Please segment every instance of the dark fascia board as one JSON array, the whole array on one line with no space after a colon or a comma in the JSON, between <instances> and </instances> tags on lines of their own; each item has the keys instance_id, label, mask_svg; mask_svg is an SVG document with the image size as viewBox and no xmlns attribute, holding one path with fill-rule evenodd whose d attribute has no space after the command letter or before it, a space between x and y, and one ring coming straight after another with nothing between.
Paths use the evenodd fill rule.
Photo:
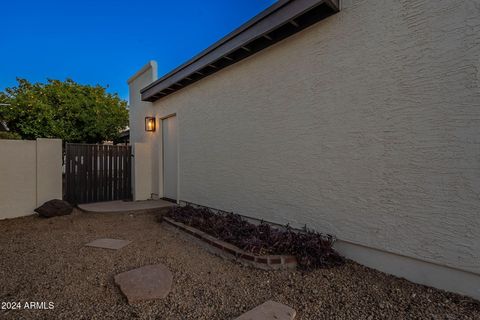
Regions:
<instances>
[{"instance_id":1,"label":"dark fascia board","mask_svg":"<svg viewBox=\"0 0 480 320\"><path fill-rule=\"evenodd\" d=\"M260 51L339 11L339 0L283 0L274 4L229 34L188 61L151 84L141 90L142 100L153 102L185 87L199 80Z\"/></svg>"}]
</instances>

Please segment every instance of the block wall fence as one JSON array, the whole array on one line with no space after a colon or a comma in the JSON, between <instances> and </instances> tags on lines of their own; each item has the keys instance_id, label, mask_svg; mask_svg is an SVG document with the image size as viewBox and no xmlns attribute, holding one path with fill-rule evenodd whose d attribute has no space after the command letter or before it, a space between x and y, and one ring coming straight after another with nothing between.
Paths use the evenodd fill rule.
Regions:
<instances>
[{"instance_id":1,"label":"block wall fence","mask_svg":"<svg viewBox=\"0 0 480 320\"><path fill-rule=\"evenodd\" d=\"M62 141L58 139L37 139L36 141L18 140L0 140L0 219L14 218L33 214L35 208L52 199L62 199Z\"/></svg>"}]
</instances>

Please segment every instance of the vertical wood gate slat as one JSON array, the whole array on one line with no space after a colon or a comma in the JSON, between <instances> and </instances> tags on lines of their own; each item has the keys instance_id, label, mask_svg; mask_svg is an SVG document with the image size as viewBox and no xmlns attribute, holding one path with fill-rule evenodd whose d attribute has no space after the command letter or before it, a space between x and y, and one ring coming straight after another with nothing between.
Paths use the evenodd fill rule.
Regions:
<instances>
[{"instance_id":1,"label":"vertical wood gate slat","mask_svg":"<svg viewBox=\"0 0 480 320\"><path fill-rule=\"evenodd\" d=\"M102 147L101 145L97 147L98 159L98 201L103 201L103 196L102 192L103 184L103 171L102 173L103 165L103 158Z\"/></svg>"},{"instance_id":2,"label":"vertical wood gate slat","mask_svg":"<svg viewBox=\"0 0 480 320\"><path fill-rule=\"evenodd\" d=\"M132 148L131 146L127 146L127 158L128 162L127 171L127 186L128 190L127 197L129 199L133 199L132 186L132 164L133 166L132 157L133 157Z\"/></svg>"},{"instance_id":3,"label":"vertical wood gate slat","mask_svg":"<svg viewBox=\"0 0 480 320\"><path fill-rule=\"evenodd\" d=\"M84 161L85 159L85 176L86 180L85 195L85 201L86 203L90 203L91 201L90 194L91 190L90 185L90 159L91 161L90 152L90 148L84 146L85 154Z\"/></svg>"},{"instance_id":4,"label":"vertical wood gate slat","mask_svg":"<svg viewBox=\"0 0 480 320\"><path fill-rule=\"evenodd\" d=\"M92 156L93 164L93 176L92 174L93 185L92 190L93 194L92 201L97 203L98 199L98 190L100 186L99 186L97 177L98 173L98 155L97 151L98 147L97 145L94 145L92 149L93 153L93 158Z\"/></svg>"},{"instance_id":5,"label":"vertical wood gate slat","mask_svg":"<svg viewBox=\"0 0 480 320\"><path fill-rule=\"evenodd\" d=\"M124 164L123 173L123 197L126 198L128 197L127 178L127 167L128 163L127 148L124 148L123 151L124 152L123 159Z\"/></svg>"},{"instance_id":6,"label":"vertical wood gate slat","mask_svg":"<svg viewBox=\"0 0 480 320\"><path fill-rule=\"evenodd\" d=\"M102 146L103 167L102 178L103 182L102 189L102 201L106 201L107 197L107 191L106 193L107 183L107 162L108 158L106 153L106 149L105 146Z\"/></svg>"},{"instance_id":7,"label":"vertical wood gate slat","mask_svg":"<svg viewBox=\"0 0 480 320\"><path fill-rule=\"evenodd\" d=\"M75 183L73 187L74 189L73 199L76 200L76 199L80 199L79 189L81 184L80 173L81 168L80 167L80 160L78 154L78 146L72 145L73 159L74 164L75 162L74 179Z\"/></svg>"},{"instance_id":8,"label":"vertical wood gate slat","mask_svg":"<svg viewBox=\"0 0 480 320\"><path fill-rule=\"evenodd\" d=\"M104 160L103 158L104 165L103 180L104 178L103 193L103 201L107 201L108 197L108 154L108 150L107 146L102 146L103 148Z\"/></svg>"},{"instance_id":9,"label":"vertical wood gate slat","mask_svg":"<svg viewBox=\"0 0 480 320\"><path fill-rule=\"evenodd\" d=\"M74 146L69 145L67 148L68 148L67 157L66 161L70 162L71 167L69 173L67 173L65 178L67 181L67 185L71 186L67 192L67 198L72 198L67 201L70 201L74 199L75 199L75 193L76 191L75 186L77 177L76 176L76 171L77 167L76 162L76 155L74 151Z\"/></svg>"},{"instance_id":10,"label":"vertical wood gate slat","mask_svg":"<svg viewBox=\"0 0 480 320\"><path fill-rule=\"evenodd\" d=\"M85 163L85 159L82 146L77 146L77 147L79 163L79 176L80 180L79 191L79 199L82 203L86 203L87 198L86 200L85 194L87 177L86 176Z\"/></svg>"},{"instance_id":11,"label":"vertical wood gate slat","mask_svg":"<svg viewBox=\"0 0 480 320\"><path fill-rule=\"evenodd\" d=\"M83 176L83 171L82 158L80 155L80 146L75 146L75 156L77 169L76 172L76 179L77 183L75 187L75 196L76 194L75 200L82 201L83 203L83 192L82 194L83 186L83 180L85 180L81 177Z\"/></svg>"},{"instance_id":12,"label":"vertical wood gate slat","mask_svg":"<svg viewBox=\"0 0 480 320\"><path fill-rule=\"evenodd\" d=\"M130 199L132 195L131 188L131 146L125 146L96 145L80 144L76 144L66 143L65 148L65 199L72 203L84 203L100 201L106 201Z\"/></svg>"},{"instance_id":13,"label":"vertical wood gate slat","mask_svg":"<svg viewBox=\"0 0 480 320\"><path fill-rule=\"evenodd\" d=\"M82 194L83 201L84 203L88 203L88 173L87 169L88 169L87 153L87 149L83 146L79 147L79 151L81 151L82 165L82 172L81 172L83 180L82 187L80 191Z\"/></svg>"},{"instance_id":14,"label":"vertical wood gate slat","mask_svg":"<svg viewBox=\"0 0 480 320\"><path fill-rule=\"evenodd\" d=\"M112 192L113 186L112 188L113 178L113 163L112 150L111 146L109 146L107 147L108 151L108 182L109 180L107 191L107 197L108 199L112 198Z\"/></svg>"},{"instance_id":15,"label":"vertical wood gate slat","mask_svg":"<svg viewBox=\"0 0 480 320\"><path fill-rule=\"evenodd\" d=\"M118 191L117 197L122 197L122 193L121 174L122 168L121 153L121 149L117 147L116 146L117 158L117 193Z\"/></svg>"},{"instance_id":16,"label":"vertical wood gate slat","mask_svg":"<svg viewBox=\"0 0 480 320\"><path fill-rule=\"evenodd\" d=\"M74 200L80 199L81 195L80 196L81 180L81 160L79 156L78 150L78 146L72 145L72 149L74 157L75 169L74 175L75 179L74 178L75 183L74 188Z\"/></svg>"},{"instance_id":17,"label":"vertical wood gate slat","mask_svg":"<svg viewBox=\"0 0 480 320\"><path fill-rule=\"evenodd\" d=\"M103 201L103 192L102 194L103 186L103 158L102 147L100 144L97 149L98 157L98 201Z\"/></svg>"},{"instance_id":18,"label":"vertical wood gate slat","mask_svg":"<svg viewBox=\"0 0 480 320\"><path fill-rule=\"evenodd\" d=\"M119 196L119 186L118 182L119 172L118 150L119 149L115 146L113 147L114 151L114 179L115 183L114 184L114 198L118 198Z\"/></svg>"},{"instance_id":19,"label":"vertical wood gate slat","mask_svg":"<svg viewBox=\"0 0 480 320\"><path fill-rule=\"evenodd\" d=\"M121 155L120 160L121 158L121 171L120 175L121 179L120 178L121 192L121 197L124 198L126 197L125 182L125 148L123 147L121 148L119 148Z\"/></svg>"},{"instance_id":20,"label":"vertical wood gate slat","mask_svg":"<svg viewBox=\"0 0 480 320\"><path fill-rule=\"evenodd\" d=\"M89 187L90 195L90 201L88 202L95 202L95 188L96 190L95 181L94 156L94 146L91 147L87 149L89 149L89 163L90 167L89 169L90 183Z\"/></svg>"},{"instance_id":21,"label":"vertical wood gate slat","mask_svg":"<svg viewBox=\"0 0 480 320\"><path fill-rule=\"evenodd\" d=\"M87 171L88 183L89 183L87 187L88 193L88 202L93 202L93 152L92 148L86 147L87 151L87 156L88 164Z\"/></svg>"},{"instance_id":22,"label":"vertical wood gate slat","mask_svg":"<svg viewBox=\"0 0 480 320\"><path fill-rule=\"evenodd\" d=\"M70 155L71 159L71 173L66 175L67 184L70 184L70 190L67 191L67 198L71 198L68 200L73 202L73 201L76 197L76 192L77 174L77 167L76 158L75 147L72 145L68 145L69 152L67 153Z\"/></svg>"},{"instance_id":23,"label":"vertical wood gate slat","mask_svg":"<svg viewBox=\"0 0 480 320\"><path fill-rule=\"evenodd\" d=\"M78 168L76 156L76 151L75 146L71 145L69 146L70 150L72 168L71 177L72 177L71 182L71 193L70 195L73 202L77 197L77 193L78 175L77 177ZM66 178L68 182L69 176L67 174Z\"/></svg>"},{"instance_id":24,"label":"vertical wood gate slat","mask_svg":"<svg viewBox=\"0 0 480 320\"><path fill-rule=\"evenodd\" d=\"M123 197L122 175L122 169L123 171L122 162L122 149L121 149L117 147L117 154L118 166L118 170L117 175L118 173L117 180L118 178L117 185L118 195L119 197Z\"/></svg>"},{"instance_id":25,"label":"vertical wood gate slat","mask_svg":"<svg viewBox=\"0 0 480 320\"><path fill-rule=\"evenodd\" d=\"M128 170L127 172L128 160L128 155L127 150L128 152L128 147L124 149L124 198L127 198L128 196L127 178Z\"/></svg>"},{"instance_id":26,"label":"vertical wood gate slat","mask_svg":"<svg viewBox=\"0 0 480 320\"><path fill-rule=\"evenodd\" d=\"M112 177L112 196L114 199L117 197L116 188L117 190L116 170L117 172L116 154L116 150L115 146L110 146L111 150L112 158L112 171L111 169Z\"/></svg>"},{"instance_id":27,"label":"vertical wood gate slat","mask_svg":"<svg viewBox=\"0 0 480 320\"><path fill-rule=\"evenodd\" d=\"M66 144L65 157L65 194L68 195L70 194L70 184L69 186L70 181L66 180L66 178L71 170L71 165L70 161L68 144ZM68 196L66 196L66 200L69 201Z\"/></svg>"}]
</instances>

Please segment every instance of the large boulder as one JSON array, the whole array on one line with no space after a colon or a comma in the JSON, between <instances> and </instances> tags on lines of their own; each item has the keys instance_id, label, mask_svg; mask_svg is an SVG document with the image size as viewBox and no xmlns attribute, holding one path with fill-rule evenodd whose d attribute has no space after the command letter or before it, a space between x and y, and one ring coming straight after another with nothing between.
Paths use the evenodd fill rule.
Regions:
<instances>
[{"instance_id":1,"label":"large boulder","mask_svg":"<svg viewBox=\"0 0 480 320\"><path fill-rule=\"evenodd\" d=\"M72 210L73 212L73 207L67 202L62 200L56 199L48 201L41 206L35 209L35 210L39 215L41 217L47 218L71 214Z\"/></svg>"}]
</instances>

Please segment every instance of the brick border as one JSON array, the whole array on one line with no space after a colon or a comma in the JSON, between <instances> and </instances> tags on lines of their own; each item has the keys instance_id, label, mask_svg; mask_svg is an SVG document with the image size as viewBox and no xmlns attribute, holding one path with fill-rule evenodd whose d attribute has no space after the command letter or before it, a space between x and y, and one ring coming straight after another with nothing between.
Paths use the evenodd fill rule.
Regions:
<instances>
[{"instance_id":1,"label":"brick border","mask_svg":"<svg viewBox=\"0 0 480 320\"><path fill-rule=\"evenodd\" d=\"M271 255L259 256L245 251L233 245L218 239L203 232L195 228L191 227L167 217L163 217L163 220L177 229L199 240L208 246L208 250L213 253L228 259L237 261L246 265L265 270L292 270L296 269L297 261L295 256L287 255Z\"/></svg>"}]
</instances>

